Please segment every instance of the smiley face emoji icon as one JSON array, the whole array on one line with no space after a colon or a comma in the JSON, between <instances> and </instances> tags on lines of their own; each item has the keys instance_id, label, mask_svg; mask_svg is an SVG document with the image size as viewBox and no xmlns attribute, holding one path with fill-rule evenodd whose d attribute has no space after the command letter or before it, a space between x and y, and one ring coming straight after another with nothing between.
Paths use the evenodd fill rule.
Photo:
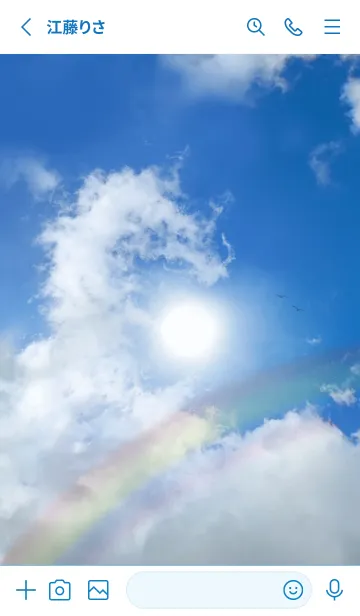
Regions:
<instances>
[{"instance_id":1,"label":"smiley face emoji icon","mask_svg":"<svg viewBox=\"0 0 360 616\"><path fill-rule=\"evenodd\" d=\"M289 580L291 581L286 582L283 588L283 593L287 599L292 600L296 600L300 599L303 594L303 585L297 580Z\"/></svg>"}]
</instances>

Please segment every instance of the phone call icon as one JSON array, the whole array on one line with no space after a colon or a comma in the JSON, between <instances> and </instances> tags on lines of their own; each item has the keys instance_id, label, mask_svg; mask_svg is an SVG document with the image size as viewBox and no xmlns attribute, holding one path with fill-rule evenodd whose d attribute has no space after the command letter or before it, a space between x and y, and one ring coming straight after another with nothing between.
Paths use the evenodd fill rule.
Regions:
<instances>
[{"instance_id":1,"label":"phone call icon","mask_svg":"<svg viewBox=\"0 0 360 616\"><path fill-rule=\"evenodd\" d=\"M296 28L293 24L293 22L290 18L286 18L288 19L285 19L284 24L289 33L290 33L295 36L300 36L304 33L303 32L300 28Z\"/></svg>"}]
</instances>

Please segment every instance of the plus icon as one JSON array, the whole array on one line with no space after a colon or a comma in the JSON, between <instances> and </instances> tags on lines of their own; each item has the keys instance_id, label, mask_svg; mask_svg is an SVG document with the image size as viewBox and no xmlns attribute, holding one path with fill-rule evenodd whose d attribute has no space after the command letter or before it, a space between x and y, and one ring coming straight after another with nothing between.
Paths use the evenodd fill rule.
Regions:
<instances>
[{"instance_id":1,"label":"plus icon","mask_svg":"<svg viewBox=\"0 0 360 616\"><path fill-rule=\"evenodd\" d=\"M36 591L36 589L28 587L28 582L26 579L24 583L24 588L20 588L15 590L18 592L23 592L24 594L24 599L27 600L28 598L28 593L31 592Z\"/></svg>"}]
</instances>

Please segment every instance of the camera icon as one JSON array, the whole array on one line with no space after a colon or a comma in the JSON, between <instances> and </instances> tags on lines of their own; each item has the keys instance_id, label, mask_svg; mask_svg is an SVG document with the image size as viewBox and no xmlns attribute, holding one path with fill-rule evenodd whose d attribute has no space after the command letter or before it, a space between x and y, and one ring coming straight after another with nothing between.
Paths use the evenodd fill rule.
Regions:
<instances>
[{"instance_id":1,"label":"camera icon","mask_svg":"<svg viewBox=\"0 0 360 616\"><path fill-rule=\"evenodd\" d=\"M49 601L69 601L71 598L71 584L62 579L58 579L49 583Z\"/></svg>"}]
</instances>

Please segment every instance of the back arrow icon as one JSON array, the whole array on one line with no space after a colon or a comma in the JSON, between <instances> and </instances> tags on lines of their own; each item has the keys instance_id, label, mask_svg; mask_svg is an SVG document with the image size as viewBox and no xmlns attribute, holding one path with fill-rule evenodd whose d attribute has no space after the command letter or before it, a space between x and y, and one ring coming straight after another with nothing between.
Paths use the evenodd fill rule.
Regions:
<instances>
[{"instance_id":1,"label":"back arrow icon","mask_svg":"<svg viewBox=\"0 0 360 616\"><path fill-rule=\"evenodd\" d=\"M27 35L31 36L31 33L26 29L26 25L31 21L31 18L29 18L21 27L23 30Z\"/></svg>"}]
</instances>

